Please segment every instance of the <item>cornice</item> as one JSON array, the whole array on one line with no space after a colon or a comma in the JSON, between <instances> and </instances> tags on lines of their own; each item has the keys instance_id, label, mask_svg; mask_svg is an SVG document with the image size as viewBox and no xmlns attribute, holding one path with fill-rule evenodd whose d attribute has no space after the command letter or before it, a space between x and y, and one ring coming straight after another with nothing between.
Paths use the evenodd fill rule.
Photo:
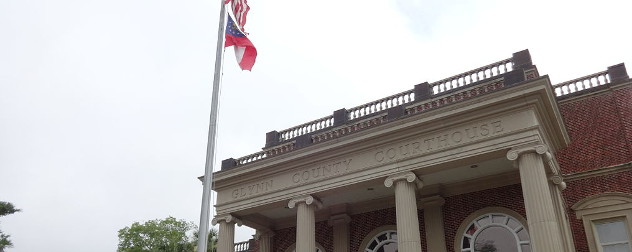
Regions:
<instances>
[{"instance_id":1,"label":"cornice","mask_svg":"<svg viewBox=\"0 0 632 252\"><path fill-rule=\"evenodd\" d=\"M565 180L571 182L573 181L586 179L594 177L608 175L628 171L632 170L632 162L624 163L612 166L589 170L575 173L561 175Z\"/></svg>"}]
</instances>

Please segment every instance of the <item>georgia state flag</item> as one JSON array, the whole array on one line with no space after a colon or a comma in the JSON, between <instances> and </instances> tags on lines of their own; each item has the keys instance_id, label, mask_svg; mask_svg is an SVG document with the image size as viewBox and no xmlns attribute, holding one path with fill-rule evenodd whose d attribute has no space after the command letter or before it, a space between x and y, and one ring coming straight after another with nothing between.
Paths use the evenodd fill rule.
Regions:
<instances>
[{"instance_id":1,"label":"georgia state flag","mask_svg":"<svg viewBox=\"0 0 632 252\"><path fill-rule=\"evenodd\" d=\"M255 62L257 54L256 48L254 46L237 24L232 19L231 15L228 15L225 36L225 47L234 46L235 54L238 62L242 70L251 70Z\"/></svg>"}]
</instances>

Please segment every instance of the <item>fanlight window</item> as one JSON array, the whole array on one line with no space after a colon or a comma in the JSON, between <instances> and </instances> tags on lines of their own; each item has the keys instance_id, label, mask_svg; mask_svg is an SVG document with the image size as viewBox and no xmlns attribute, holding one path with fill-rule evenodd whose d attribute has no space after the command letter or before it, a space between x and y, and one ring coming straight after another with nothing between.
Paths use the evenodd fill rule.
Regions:
<instances>
[{"instance_id":1,"label":"fanlight window","mask_svg":"<svg viewBox=\"0 0 632 252\"><path fill-rule=\"evenodd\" d=\"M461 245L461 252L531 252L530 240L528 232L520 222L514 218L508 215L500 213L490 213L478 217L468 224L463 234Z\"/></svg>"},{"instance_id":2,"label":"fanlight window","mask_svg":"<svg viewBox=\"0 0 632 252\"><path fill-rule=\"evenodd\" d=\"M365 249L365 252L398 252L397 243L397 232L394 230L388 230L380 233L373 237Z\"/></svg>"}]
</instances>

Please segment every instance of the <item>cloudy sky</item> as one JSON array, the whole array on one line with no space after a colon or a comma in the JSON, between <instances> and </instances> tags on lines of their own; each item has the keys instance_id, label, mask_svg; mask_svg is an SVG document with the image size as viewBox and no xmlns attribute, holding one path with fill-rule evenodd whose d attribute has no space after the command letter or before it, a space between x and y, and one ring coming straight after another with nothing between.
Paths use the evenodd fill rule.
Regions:
<instances>
[{"instance_id":1,"label":"cloudy sky","mask_svg":"<svg viewBox=\"0 0 632 252\"><path fill-rule=\"evenodd\" d=\"M0 219L0 229L11 235L15 246L9 252L51 251L56 252L115 251L118 243L117 231L133 222L172 216L199 224L202 184L196 179L204 170L216 38L220 3L214 0L169 1L165 0L0 0L0 201L12 202L24 211ZM548 74L554 83L604 70L609 66L623 62L632 67L631 1L451 1L429 0L264 1L250 0L251 9L246 29L260 54L252 72L240 72L231 49L226 51L217 144L217 163L226 158L243 156L260 150L264 146L265 132L284 129L331 114L334 110L351 107L412 88L415 84L434 81L509 57L512 53L528 48L541 74ZM240 228L236 241L247 240L252 232Z\"/></svg>"}]
</instances>

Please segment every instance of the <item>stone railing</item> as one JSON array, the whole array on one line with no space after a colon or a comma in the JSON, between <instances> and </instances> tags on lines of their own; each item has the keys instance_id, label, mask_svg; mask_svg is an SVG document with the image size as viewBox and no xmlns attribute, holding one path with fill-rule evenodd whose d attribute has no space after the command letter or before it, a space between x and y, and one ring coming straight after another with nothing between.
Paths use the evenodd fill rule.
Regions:
<instances>
[{"instance_id":1,"label":"stone railing","mask_svg":"<svg viewBox=\"0 0 632 252\"><path fill-rule=\"evenodd\" d=\"M610 78L608 75L608 71L602 71L597 73L596 73L554 85L556 96L560 97L584 90L603 85L610 83Z\"/></svg>"},{"instance_id":2,"label":"stone railing","mask_svg":"<svg viewBox=\"0 0 632 252\"><path fill-rule=\"evenodd\" d=\"M397 94L393 95L374 101L358 106L352 108L347 110L347 116L348 120L352 120L371 115L385 110L393 107L406 104L414 101L414 90L411 89Z\"/></svg>"},{"instance_id":3,"label":"stone railing","mask_svg":"<svg viewBox=\"0 0 632 252\"><path fill-rule=\"evenodd\" d=\"M513 58L508 58L476 69L447 78L431 83L430 84L434 95L439 94L460 87L483 80L488 79L509 72L513 70Z\"/></svg>"},{"instance_id":4,"label":"stone railing","mask_svg":"<svg viewBox=\"0 0 632 252\"><path fill-rule=\"evenodd\" d=\"M333 126L334 120L334 116L328 116L299 125L279 132L279 141L284 141L319 130Z\"/></svg>"},{"instance_id":5,"label":"stone railing","mask_svg":"<svg viewBox=\"0 0 632 252\"><path fill-rule=\"evenodd\" d=\"M363 117L359 120L337 127L321 132L312 135L310 139L311 143L317 143L340 137L346 135L354 133L358 131L373 127L381 124L387 121L386 117L387 113L374 113L369 117Z\"/></svg>"},{"instance_id":6,"label":"stone railing","mask_svg":"<svg viewBox=\"0 0 632 252\"><path fill-rule=\"evenodd\" d=\"M250 241L245 241L243 242L239 242L234 244L234 251L237 252L242 252L249 251L250 247Z\"/></svg>"},{"instance_id":7,"label":"stone railing","mask_svg":"<svg viewBox=\"0 0 632 252\"><path fill-rule=\"evenodd\" d=\"M603 71L553 85L555 94L559 100L577 96L590 92L601 90L610 86L629 82L630 80L625 67L624 63L620 63L620 64L609 66L606 71Z\"/></svg>"},{"instance_id":8,"label":"stone railing","mask_svg":"<svg viewBox=\"0 0 632 252\"><path fill-rule=\"evenodd\" d=\"M229 159L224 161L232 162L236 165L242 165L260 160L269 157L274 156L288 152L289 152L295 149L295 142L289 142L284 144L280 145L261 151L248 155L235 159ZM226 165L222 164L222 168Z\"/></svg>"},{"instance_id":9,"label":"stone railing","mask_svg":"<svg viewBox=\"0 0 632 252\"><path fill-rule=\"evenodd\" d=\"M231 158L222 161L222 170L230 169L301 148L317 143L323 142L370 128L378 126L400 118L404 116L408 116L481 95L525 81L525 70L538 72L532 64L529 52L525 50L513 54L512 58L506 59L435 82L418 84L413 89L402 92L349 109L342 109L334 111L333 115L308 122L279 132L273 131L266 133L265 150L235 159ZM509 78L508 83L505 78Z\"/></svg>"}]
</instances>

